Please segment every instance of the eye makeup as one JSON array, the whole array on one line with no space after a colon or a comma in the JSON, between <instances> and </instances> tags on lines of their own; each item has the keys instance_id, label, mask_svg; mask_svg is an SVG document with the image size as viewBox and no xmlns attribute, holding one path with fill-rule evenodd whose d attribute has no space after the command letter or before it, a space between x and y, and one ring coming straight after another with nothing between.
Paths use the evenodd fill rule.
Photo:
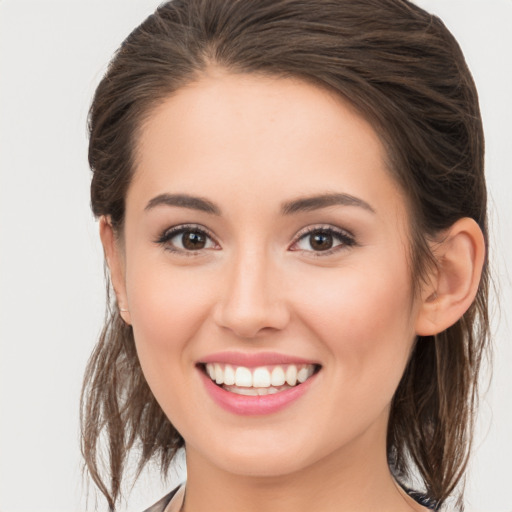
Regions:
<instances>
[{"instance_id":1,"label":"eye makeup","mask_svg":"<svg viewBox=\"0 0 512 512\"><path fill-rule=\"evenodd\" d=\"M341 250L354 246L356 242L353 236L346 231L330 226L310 226L297 235L298 240L293 244L290 250L295 251L299 251L311 253L316 257L322 257L334 254ZM292 247L298 246L302 240L306 240L312 250L299 247L295 249ZM320 250L314 250L314 247L318 248ZM335 244L336 239L339 243Z\"/></svg>"},{"instance_id":2,"label":"eye makeup","mask_svg":"<svg viewBox=\"0 0 512 512\"><path fill-rule=\"evenodd\" d=\"M200 251L220 248L214 240L213 235L204 227L197 224L182 224L166 229L154 242L164 247L167 250L173 253L182 254L186 256L192 256L197 255ZM178 240L172 244L173 239ZM182 244L180 248L176 243Z\"/></svg>"},{"instance_id":3,"label":"eye makeup","mask_svg":"<svg viewBox=\"0 0 512 512\"><path fill-rule=\"evenodd\" d=\"M316 257L322 257L331 255L340 251L355 246L356 242L353 235L344 230L328 225L306 227L294 237L294 241L288 250L310 253ZM167 229L154 241L170 252L187 256L194 256L205 250L216 250L221 249L211 232L203 226L196 224L182 224Z\"/></svg>"}]
</instances>

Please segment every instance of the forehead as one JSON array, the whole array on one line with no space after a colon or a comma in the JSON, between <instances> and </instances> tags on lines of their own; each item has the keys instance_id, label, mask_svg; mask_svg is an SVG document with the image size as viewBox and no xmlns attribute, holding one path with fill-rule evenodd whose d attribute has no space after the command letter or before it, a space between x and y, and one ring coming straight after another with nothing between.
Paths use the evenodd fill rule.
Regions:
<instances>
[{"instance_id":1,"label":"forehead","mask_svg":"<svg viewBox=\"0 0 512 512\"><path fill-rule=\"evenodd\" d=\"M139 196L151 197L164 192L190 192L191 187L196 195L215 196L233 204L238 198L258 196L262 205L267 201L282 201L289 197L317 192L340 192L360 197L378 208L381 203L404 210L404 205L399 188L386 167L386 154L376 131L349 103L334 93L297 79L267 77L245 74L231 74L213 69L198 81L179 90L156 107L147 118L139 133L135 176L128 194L127 203Z\"/></svg>"}]
</instances>

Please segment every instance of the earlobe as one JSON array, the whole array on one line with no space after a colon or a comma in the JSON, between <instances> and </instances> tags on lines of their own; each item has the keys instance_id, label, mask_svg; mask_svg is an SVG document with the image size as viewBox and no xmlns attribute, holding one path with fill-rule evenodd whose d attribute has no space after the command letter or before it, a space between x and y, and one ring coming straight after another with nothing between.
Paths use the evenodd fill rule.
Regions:
<instances>
[{"instance_id":1,"label":"earlobe","mask_svg":"<svg viewBox=\"0 0 512 512\"><path fill-rule=\"evenodd\" d=\"M104 251L105 257L109 269L112 284L121 316L127 324L131 324L130 316L127 299L125 281L124 260L121 248L109 218L105 216L101 216L99 224L100 236Z\"/></svg>"},{"instance_id":2,"label":"earlobe","mask_svg":"<svg viewBox=\"0 0 512 512\"><path fill-rule=\"evenodd\" d=\"M416 335L425 336L438 334L454 324L463 316L476 297L485 259L485 242L481 229L473 219L467 218L462 218L452 225L433 246L433 251L437 264L433 270L429 284L423 291L422 301L416 324Z\"/></svg>"}]
</instances>

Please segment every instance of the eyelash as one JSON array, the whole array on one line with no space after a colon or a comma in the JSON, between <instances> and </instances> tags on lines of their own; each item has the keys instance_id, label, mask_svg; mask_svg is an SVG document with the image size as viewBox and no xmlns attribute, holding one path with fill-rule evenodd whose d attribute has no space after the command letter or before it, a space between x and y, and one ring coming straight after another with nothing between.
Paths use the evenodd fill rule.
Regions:
<instances>
[{"instance_id":1,"label":"eyelash","mask_svg":"<svg viewBox=\"0 0 512 512\"><path fill-rule=\"evenodd\" d=\"M355 246L356 242L353 236L349 232L329 226L311 226L298 233L297 240L292 244L295 245L308 236L314 233L317 233L331 236L335 239L338 239L341 243L327 250L319 251L295 249L300 251L309 253L315 257L323 257L328 256L342 250Z\"/></svg>"},{"instance_id":2,"label":"eyelash","mask_svg":"<svg viewBox=\"0 0 512 512\"><path fill-rule=\"evenodd\" d=\"M298 233L295 241L293 242L292 247L297 244L306 237L314 233L318 233L331 236L342 243L326 250L320 251L297 249L291 249L295 251L300 251L304 253L309 253L315 257L324 257L356 245L353 235L344 230L334 228L330 226L311 226ZM165 249L173 253L187 256L196 256L204 249L192 250L188 250L174 247L169 244L170 240L179 235L189 232L194 232L205 236L217 244L213 236L208 230L201 226L194 224L184 224L165 230L154 242L165 247Z\"/></svg>"},{"instance_id":3,"label":"eyelash","mask_svg":"<svg viewBox=\"0 0 512 512\"><path fill-rule=\"evenodd\" d=\"M181 255L190 256L197 256L202 249L196 250L197 251L176 248L169 244L170 240L179 235L189 232L194 232L205 236L216 243L212 234L203 227L195 224L184 224L165 230L155 242L158 244L165 246L165 249L173 253L177 253Z\"/></svg>"}]
</instances>

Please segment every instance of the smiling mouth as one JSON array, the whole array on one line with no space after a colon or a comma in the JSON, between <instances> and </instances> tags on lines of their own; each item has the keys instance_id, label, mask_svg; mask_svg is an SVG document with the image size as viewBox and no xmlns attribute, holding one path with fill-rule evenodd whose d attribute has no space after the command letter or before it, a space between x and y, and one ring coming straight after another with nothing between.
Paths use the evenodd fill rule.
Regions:
<instances>
[{"instance_id":1,"label":"smiling mouth","mask_svg":"<svg viewBox=\"0 0 512 512\"><path fill-rule=\"evenodd\" d=\"M251 368L220 363L201 363L197 366L218 386L229 392L241 395L252 396L261 396L279 393L298 386L306 381L320 370L321 366L316 364L294 364L272 365Z\"/></svg>"}]
</instances>

